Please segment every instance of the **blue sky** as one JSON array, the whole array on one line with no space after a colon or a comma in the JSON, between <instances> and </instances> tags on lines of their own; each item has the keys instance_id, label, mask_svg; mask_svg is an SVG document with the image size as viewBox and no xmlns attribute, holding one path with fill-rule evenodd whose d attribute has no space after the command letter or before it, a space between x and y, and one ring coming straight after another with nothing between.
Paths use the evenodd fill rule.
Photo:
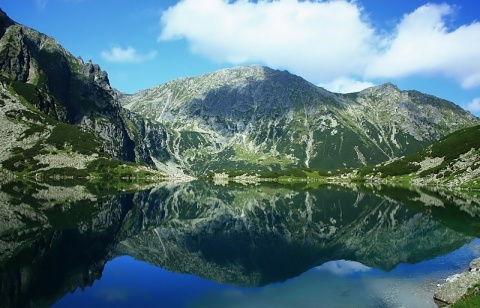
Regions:
<instances>
[{"instance_id":1,"label":"blue sky","mask_svg":"<svg viewBox=\"0 0 480 308\"><path fill-rule=\"evenodd\" d=\"M448 99L480 116L480 1L471 0L441 1L399 0L315 1L283 0L274 1L216 0L149 1L145 0L2 0L0 7L14 20L53 37L74 55L98 64L108 72L112 86L126 93L131 93L181 77L196 76L222 68L240 65L258 64L289 71L330 90L340 92L356 91L368 86L391 82L405 90L414 89Z\"/></svg>"}]
</instances>

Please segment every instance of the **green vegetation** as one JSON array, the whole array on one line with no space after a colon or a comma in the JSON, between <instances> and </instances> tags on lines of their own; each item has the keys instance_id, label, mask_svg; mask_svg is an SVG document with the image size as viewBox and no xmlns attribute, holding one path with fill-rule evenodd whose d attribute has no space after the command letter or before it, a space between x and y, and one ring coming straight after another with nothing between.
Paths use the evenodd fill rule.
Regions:
<instances>
[{"instance_id":1,"label":"green vegetation","mask_svg":"<svg viewBox=\"0 0 480 308\"><path fill-rule=\"evenodd\" d=\"M98 154L101 148L101 143L98 139L92 132L84 131L79 127L74 125L64 123L60 123L56 126L55 126L50 135L46 140L47 143L52 145L59 149L65 149L71 148L71 150L85 155Z\"/></svg>"},{"instance_id":2,"label":"green vegetation","mask_svg":"<svg viewBox=\"0 0 480 308\"><path fill-rule=\"evenodd\" d=\"M90 162L87 166L87 170L92 176L97 177L111 179L120 179L124 178L129 179L146 179L150 178L155 175L152 171L150 171L143 166L136 163L104 158L100 158Z\"/></svg>"},{"instance_id":3,"label":"green vegetation","mask_svg":"<svg viewBox=\"0 0 480 308\"><path fill-rule=\"evenodd\" d=\"M364 176L368 174L373 173L381 174L381 177L394 176L399 176L413 173L419 170L421 166L413 164L413 162L406 160L397 160L385 165L375 166L370 166L362 168L359 173L360 175Z\"/></svg>"},{"instance_id":4,"label":"green vegetation","mask_svg":"<svg viewBox=\"0 0 480 308\"><path fill-rule=\"evenodd\" d=\"M39 142L36 145L28 149L14 148L14 155L2 163L2 167L14 172L25 173L37 170L44 167L46 167L49 165L41 164L39 160L34 157L45 152Z\"/></svg>"},{"instance_id":5,"label":"green vegetation","mask_svg":"<svg viewBox=\"0 0 480 308\"><path fill-rule=\"evenodd\" d=\"M16 121L23 122L32 122L37 123L48 124L52 125L55 124L55 121L49 117L42 113L37 110L38 111L31 111L23 110L19 109L21 110L11 110L6 112L5 115L9 118Z\"/></svg>"},{"instance_id":6,"label":"green vegetation","mask_svg":"<svg viewBox=\"0 0 480 308\"><path fill-rule=\"evenodd\" d=\"M412 175L420 169L419 163L428 158L444 158L440 164L419 173L418 177L425 177L434 174L438 174L443 170L443 174L439 177L448 177L455 174L445 169L449 166L453 165L458 158L472 149L480 149L480 125L468 128L462 129L446 136L437 142L426 148L415 153L389 163L383 164L376 166L368 166L360 169L359 174L362 178L368 175L381 175L381 177L396 176ZM472 170L476 169L479 166L472 164ZM467 170L458 170L457 173L465 172Z\"/></svg>"},{"instance_id":7,"label":"green vegetation","mask_svg":"<svg viewBox=\"0 0 480 308\"><path fill-rule=\"evenodd\" d=\"M27 83L12 81L11 85L14 91L20 95L28 102L33 105L38 105L41 101L39 97L40 95L35 85Z\"/></svg>"},{"instance_id":8,"label":"green vegetation","mask_svg":"<svg viewBox=\"0 0 480 308\"><path fill-rule=\"evenodd\" d=\"M460 155L465 153L469 151L473 148L478 149L480 148L480 126L476 126L468 128L459 130L443 138L437 142L432 145L431 150L431 157L445 157L445 161L450 161L456 158Z\"/></svg>"},{"instance_id":9,"label":"green vegetation","mask_svg":"<svg viewBox=\"0 0 480 308\"><path fill-rule=\"evenodd\" d=\"M444 161L439 165L419 173L421 177L424 177L431 174L437 174L453 162L461 155L466 153L472 149L480 149L480 126L476 126L469 128L460 130L438 141L431 146L431 157L444 157Z\"/></svg>"},{"instance_id":10,"label":"green vegetation","mask_svg":"<svg viewBox=\"0 0 480 308\"><path fill-rule=\"evenodd\" d=\"M69 178L78 179L85 178L89 177L89 172L85 169L79 169L71 167L65 167L63 168L51 168L43 172L44 179L45 178L63 178L61 179Z\"/></svg>"},{"instance_id":11,"label":"green vegetation","mask_svg":"<svg viewBox=\"0 0 480 308\"><path fill-rule=\"evenodd\" d=\"M473 308L480 307L480 290L479 292L480 286L480 280L469 292L464 299L463 299L458 302L450 306L453 308Z\"/></svg>"}]
</instances>

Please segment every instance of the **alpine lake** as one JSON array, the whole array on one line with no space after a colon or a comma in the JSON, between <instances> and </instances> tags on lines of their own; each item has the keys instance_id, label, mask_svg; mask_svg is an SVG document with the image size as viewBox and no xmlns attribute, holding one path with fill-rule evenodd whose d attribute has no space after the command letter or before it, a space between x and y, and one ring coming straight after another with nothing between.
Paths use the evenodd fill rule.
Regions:
<instances>
[{"instance_id":1,"label":"alpine lake","mask_svg":"<svg viewBox=\"0 0 480 308\"><path fill-rule=\"evenodd\" d=\"M467 270L470 260L480 256L480 192L447 190L422 187L412 188L366 185L319 185L303 184L281 185L276 183L215 185L208 182L166 183L138 192L122 192L100 185L80 185L66 182L36 183L23 181L2 184L0 191L0 307L436 307L433 296L436 287L449 276Z\"/></svg>"}]
</instances>

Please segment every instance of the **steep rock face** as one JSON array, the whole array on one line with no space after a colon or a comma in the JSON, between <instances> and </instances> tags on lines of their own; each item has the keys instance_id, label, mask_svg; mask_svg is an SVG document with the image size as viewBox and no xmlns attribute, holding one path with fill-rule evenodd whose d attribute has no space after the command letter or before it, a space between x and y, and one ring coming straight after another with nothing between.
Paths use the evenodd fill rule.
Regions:
<instances>
[{"instance_id":1,"label":"steep rock face","mask_svg":"<svg viewBox=\"0 0 480 308\"><path fill-rule=\"evenodd\" d=\"M4 12L0 12L1 37L0 42L0 67L2 78L14 91L22 96L27 102L57 121L78 125L102 138L103 149L113 158L129 161L143 162L153 166L153 162L148 147L141 142L146 136L135 135L140 131L131 120L130 112L124 110L119 103L116 91L110 87L107 73L101 70L99 66L90 62L85 62L80 58L76 58L63 48L53 39L30 28L17 24L7 17ZM164 136L159 132L157 138ZM160 147L154 150L161 151Z\"/></svg>"},{"instance_id":2,"label":"steep rock face","mask_svg":"<svg viewBox=\"0 0 480 308\"><path fill-rule=\"evenodd\" d=\"M477 118L450 102L414 91L401 91L390 83L347 95L331 93L287 72L274 70L264 67L252 66L226 69L195 78L180 79L131 95L123 95L121 101L123 106L164 125L169 131L168 139L170 152L184 167L199 173L223 169L266 170L305 167L329 169L343 167L356 167L383 161L410 153L423 147L454 130L479 123Z\"/></svg>"}]
</instances>

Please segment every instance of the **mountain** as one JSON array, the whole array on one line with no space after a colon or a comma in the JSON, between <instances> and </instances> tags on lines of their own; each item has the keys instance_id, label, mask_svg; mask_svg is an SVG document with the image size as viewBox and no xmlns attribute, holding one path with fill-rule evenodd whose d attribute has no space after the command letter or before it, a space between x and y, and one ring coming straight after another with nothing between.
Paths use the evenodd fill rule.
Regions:
<instances>
[{"instance_id":1,"label":"mountain","mask_svg":"<svg viewBox=\"0 0 480 308\"><path fill-rule=\"evenodd\" d=\"M240 67L222 70L194 78L183 78L131 95L123 94L111 87L107 74L98 65L73 56L52 38L14 22L0 9L0 138L2 171L41 176L64 175L84 177L88 175L130 176L134 174L142 176L152 175L152 167L169 174L209 175L226 171L245 172L265 172L304 169L334 169L375 164L415 152L458 129L480 124L479 119L450 102L415 91L401 91L390 83L349 94L331 93L287 72L258 66Z\"/></svg>"},{"instance_id":2,"label":"mountain","mask_svg":"<svg viewBox=\"0 0 480 308\"><path fill-rule=\"evenodd\" d=\"M470 188L480 188L480 125L459 130L446 136L428 147L408 156L400 158L373 166L365 167L359 171L360 177L371 180L373 179L380 180L387 177L390 181L394 180L401 181L406 180L415 184L441 184L447 186L460 186Z\"/></svg>"},{"instance_id":3,"label":"mountain","mask_svg":"<svg viewBox=\"0 0 480 308\"><path fill-rule=\"evenodd\" d=\"M331 93L287 72L258 66L249 66L221 70L195 78L178 79L134 94L122 96L121 102L124 107L162 125L167 133L168 151L180 166L197 174L204 174L226 170L266 171L300 168L331 169L362 166L381 162L412 153L458 129L479 124L479 119L450 102L415 91L401 91L391 83L373 87L357 93L345 94Z\"/></svg>"},{"instance_id":4,"label":"mountain","mask_svg":"<svg viewBox=\"0 0 480 308\"><path fill-rule=\"evenodd\" d=\"M134 162L154 167L153 157L161 157L168 154L164 151L165 145L164 132L160 126L145 120L122 108L117 97L117 92L110 86L107 73L101 70L99 66L75 57L58 44L54 39L27 27L16 23L0 10L0 143L2 150L0 157L3 167L15 172L32 173L42 173L52 169L56 170L70 168L68 173L76 173L84 174L88 164L102 163L102 159Z\"/></svg>"}]
</instances>

